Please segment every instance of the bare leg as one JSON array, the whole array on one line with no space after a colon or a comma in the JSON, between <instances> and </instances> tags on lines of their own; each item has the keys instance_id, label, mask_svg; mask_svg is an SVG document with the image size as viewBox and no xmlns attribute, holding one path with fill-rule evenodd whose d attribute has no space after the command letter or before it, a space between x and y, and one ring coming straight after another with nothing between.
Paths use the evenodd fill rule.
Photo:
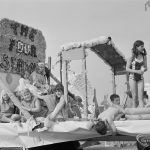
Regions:
<instances>
[{"instance_id":1,"label":"bare leg","mask_svg":"<svg viewBox=\"0 0 150 150\"><path fill-rule=\"evenodd\" d=\"M111 131L112 129L112 134L114 134L115 135L117 131L116 127L113 120L109 119L105 120L105 123L109 125L110 129Z\"/></svg>"},{"instance_id":2,"label":"bare leg","mask_svg":"<svg viewBox=\"0 0 150 150\"><path fill-rule=\"evenodd\" d=\"M12 119L9 118L4 115L3 115L1 119L1 120L3 123L7 123L12 122Z\"/></svg>"},{"instance_id":3,"label":"bare leg","mask_svg":"<svg viewBox=\"0 0 150 150\"><path fill-rule=\"evenodd\" d=\"M16 121L21 121L21 116L18 114L14 114L11 116L11 120Z\"/></svg>"},{"instance_id":4,"label":"bare leg","mask_svg":"<svg viewBox=\"0 0 150 150\"><path fill-rule=\"evenodd\" d=\"M144 107L143 97L144 89L144 80L142 80L138 82L138 97L139 103L139 107Z\"/></svg>"},{"instance_id":5,"label":"bare leg","mask_svg":"<svg viewBox=\"0 0 150 150\"><path fill-rule=\"evenodd\" d=\"M137 94L137 85L136 81L135 81L132 79L130 79L130 86L132 94L133 106L133 108L136 108L137 106L137 97L138 99Z\"/></svg>"}]
</instances>

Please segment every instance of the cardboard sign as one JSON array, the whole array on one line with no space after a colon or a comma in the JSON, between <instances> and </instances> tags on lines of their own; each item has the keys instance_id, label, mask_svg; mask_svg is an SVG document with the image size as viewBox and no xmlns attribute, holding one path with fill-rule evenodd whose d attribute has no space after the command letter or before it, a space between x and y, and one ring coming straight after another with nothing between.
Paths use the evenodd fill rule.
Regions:
<instances>
[{"instance_id":1,"label":"cardboard sign","mask_svg":"<svg viewBox=\"0 0 150 150\"><path fill-rule=\"evenodd\" d=\"M41 61L45 62L45 55L46 43L41 31L38 30L11 20L6 19L2 19L0 22L0 72L7 72L19 74L25 70L29 70L30 72L34 71L37 62Z\"/></svg>"}]
</instances>

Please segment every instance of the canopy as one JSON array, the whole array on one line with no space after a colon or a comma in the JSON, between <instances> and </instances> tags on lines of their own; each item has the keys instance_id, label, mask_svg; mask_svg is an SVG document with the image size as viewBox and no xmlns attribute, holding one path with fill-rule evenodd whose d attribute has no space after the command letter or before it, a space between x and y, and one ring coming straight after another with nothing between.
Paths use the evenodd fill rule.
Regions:
<instances>
[{"instance_id":1,"label":"canopy","mask_svg":"<svg viewBox=\"0 0 150 150\"><path fill-rule=\"evenodd\" d=\"M102 36L100 37L89 41L77 42L71 43L63 45L61 48L62 51L66 51L68 53L65 53L65 57L67 57L67 59L73 59L73 56L70 55L74 55L75 60L76 59L79 58L79 59L83 58L83 56L81 52L81 50L89 48L87 49L89 49L98 55L105 63L109 65L114 73L114 75L118 75L125 74L125 72L126 60L124 56L118 49L113 42L111 38L112 37L106 37ZM77 54L73 51L75 50L78 54ZM71 51L73 52L70 52Z\"/></svg>"}]
</instances>

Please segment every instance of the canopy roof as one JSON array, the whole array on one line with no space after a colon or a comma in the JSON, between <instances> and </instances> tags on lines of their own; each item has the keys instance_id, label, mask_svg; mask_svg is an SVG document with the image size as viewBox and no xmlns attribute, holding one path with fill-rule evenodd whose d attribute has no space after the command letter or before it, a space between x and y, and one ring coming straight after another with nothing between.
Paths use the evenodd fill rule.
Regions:
<instances>
[{"instance_id":1,"label":"canopy roof","mask_svg":"<svg viewBox=\"0 0 150 150\"><path fill-rule=\"evenodd\" d=\"M89 49L98 55L104 62L110 66L115 75L119 75L124 74L126 73L125 68L126 64L126 60L124 56L118 49L113 42L111 38L112 37L105 37L101 36L101 37L88 41L80 42L76 42L63 45L61 48L62 51L66 51L75 50L81 48L87 48Z\"/></svg>"}]
</instances>

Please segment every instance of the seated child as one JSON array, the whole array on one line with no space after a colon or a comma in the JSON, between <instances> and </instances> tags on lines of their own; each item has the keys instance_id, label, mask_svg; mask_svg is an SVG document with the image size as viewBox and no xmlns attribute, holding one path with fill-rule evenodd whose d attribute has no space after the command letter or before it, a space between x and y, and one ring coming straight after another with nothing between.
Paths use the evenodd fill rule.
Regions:
<instances>
[{"instance_id":1,"label":"seated child","mask_svg":"<svg viewBox=\"0 0 150 150\"><path fill-rule=\"evenodd\" d=\"M19 84L17 88L16 87L16 91L19 91L17 92L24 90L25 88L29 88L31 86L30 82L31 83L30 79L31 81L30 76L30 75L29 71L25 70L23 74L22 74L20 79L19 80Z\"/></svg>"},{"instance_id":2,"label":"seated child","mask_svg":"<svg viewBox=\"0 0 150 150\"><path fill-rule=\"evenodd\" d=\"M117 120L124 114L124 111L122 107L120 105L120 99L119 95L115 94L112 94L110 97L110 99L112 103L112 105L107 109L101 113L98 117L98 119L102 120L103 121L104 121L107 126L107 128L112 130L115 134L116 130L116 128L114 122L112 121Z\"/></svg>"},{"instance_id":3,"label":"seated child","mask_svg":"<svg viewBox=\"0 0 150 150\"><path fill-rule=\"evenodd\" d=\"M33 94L37 96L40 95L47 95L49 93L50 87L49 87L46 75L45 68L45 63L41 62L40 61L37 65L37 66L36 70L32 72L30 77L31 79L31 84L33 85L30 89L30 90Z\"/></svg>"},{"instance_id":4,"label":"seated child","mask_svg":"<svg viewBox=\"0 0 150 150\"><path fill-rule=\"evenodd\" d=\"M30 91L30 90L26 88L26 90L25 88L22 92L22 99L23 97L21 104L23 109L29 112L34 118L41 117L46 117L46 116L48 112L48 110L41 106L40 100L33 95Z\"/></svg>"},{"instance_id":5,"label":"seated child","mask_svg":"<svg viewBox=\"0 0 150 150\"><path fill-rule=\"evenodd\" d=\"M14 114L15 110L15 107L13 103L8 95L6 91L2 90L1 93L0 101L1 101L0 107L1 119L0 117L1 122L6 122L19 121L21 117L20 116L19 114Z\"/></svg>"}]
</instances>

